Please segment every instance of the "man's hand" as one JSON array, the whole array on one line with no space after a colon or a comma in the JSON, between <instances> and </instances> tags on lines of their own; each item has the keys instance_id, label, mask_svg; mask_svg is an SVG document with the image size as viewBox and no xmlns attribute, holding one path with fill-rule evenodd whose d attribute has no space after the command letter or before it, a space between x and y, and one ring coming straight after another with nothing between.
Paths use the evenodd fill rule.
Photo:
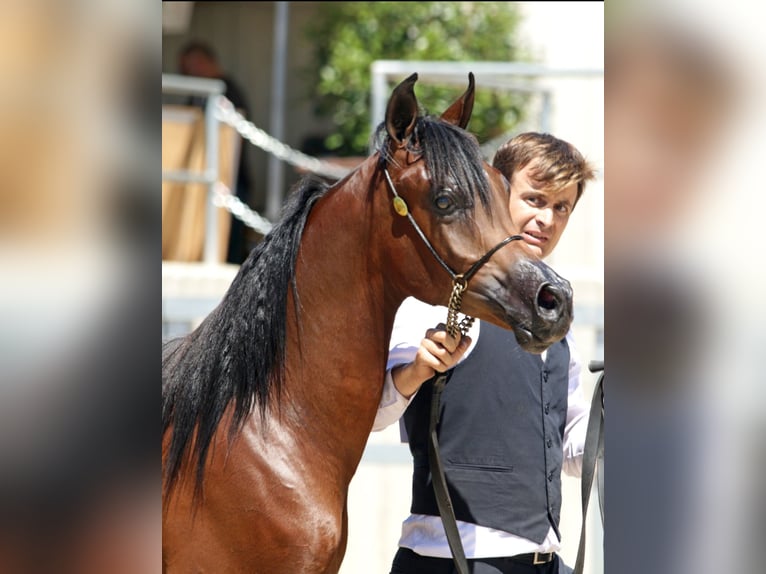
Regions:
<instances>
[{"instance_id":1,"label":"man's hand","mask_svg":"<svg viewBox=\"0 0 766 574\"><path fill-rule=\"evenodd\" d=\"M438 372L444 372L455 366L468 348L471 342L471 338L467 336L461 336L459 332L456 338L447 333L445 325L441 323L434 328L427 330L413 361L406 364L397 366L392 369L392 378L395 386L402 395L408 398L415 394L422 384L431 378Z\"/></svg>"}]
</instances>

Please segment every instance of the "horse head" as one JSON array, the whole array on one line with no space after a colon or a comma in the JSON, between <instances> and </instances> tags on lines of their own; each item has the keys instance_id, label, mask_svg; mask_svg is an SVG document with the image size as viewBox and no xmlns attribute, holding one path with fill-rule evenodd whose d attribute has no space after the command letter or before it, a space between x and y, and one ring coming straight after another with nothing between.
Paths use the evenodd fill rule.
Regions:
<instances>
[{"instance_id":1,"label":"horse head","mask_svg":"<svg viewBox=\"0 0 766 574\"><path fill-rule=\"evenodd\" d=\"M467 91L439 116L421 115L414 91L417 74L413 74L395 88L388 103L384 125L386 137L381 148L380 168L391 202L393 234L390 257L408 258L412 265L400 265L400 276L393 279L402 291L430 304L455 306L455 288L460 312L512 330L523 349L538 353L565 336L572 322L572 290L570 284L536 256L520 238L509 213L509 183L502 174L482 159L477 140L465 130L471 115L474 99L474 77L470 73Z\"/></svg>"}]
</instances>

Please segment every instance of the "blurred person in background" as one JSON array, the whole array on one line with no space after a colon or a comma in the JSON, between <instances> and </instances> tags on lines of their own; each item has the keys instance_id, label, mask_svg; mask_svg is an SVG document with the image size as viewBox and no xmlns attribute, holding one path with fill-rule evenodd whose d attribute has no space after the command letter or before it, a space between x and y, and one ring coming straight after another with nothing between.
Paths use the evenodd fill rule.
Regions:
<instances>
[{"instance_id":1,"label":"blurred person in background","mask_svg":"<svg viewBox=\"0 0 766 574\"><path fill-rule=\"evenodd\" d=\"M716 159L732 96L732 77L711 44L685 27L658 21L640 23L635 20L607 30L606 121L607 177L605 236L606 284L605 309L610 336L609 353L610 385L607 394L610 412L606 435L606 506L605 564L616 564L621 574L676 574L700 572L698 561L710 568L710 545L699 544L699 528L713 501L698 492L702 476L711 470L712 419L702 382L709 374L709 336L717 330L713 324L714 307L706 292L705 273L700 274L681 240L696 211L706 201L702 189ZM743 572L735 565L737 556L728 556L723 569L704 570L712 572ZM708 233L715 234L724 230L720 216Z\"/></svg>"},{"instance_id":2,"label":"blurred person in background","mask_svg":"<svg viewBox=\"0 0 766 574\"><path fill-rule=\"evenodd\" d=\"M159 6L86 1L82 3L4 2L0 28L0 125L0 318L0 571L4 574L43 573L148 573L161 571L160 474L155 461L160 435L153 422L156 417L156 320L160 307L156 261L160 219L159 173L160 145L156 93Z\"/></svg>"},{"instance_id":3,"label":"blurred person in background","mask_svg":"<svg viewBox=\"0 0 766 574\"><path fill-rule=\"evenodd\" d=\"M380 430L399 420L414 459L412 514L404 521L398 551L393 561L391 574L445 574L454 572L452 555L440 517L430 477L427 442L433 375L455 368L441 398L442 412L439 427L440 452L445 462L445 472L465 553L473 573L571 573L558 554L560 548L561 472L580 477L589 406L581 391L581 366L571 333L539 356L521 350L512 332L479 320L464 338L449 336L440 322L447 316L447 307L431 306L411 298L404 302L397 314L392 335L385 386L373 430ZM497 151L493 165L506 175L511 185L509 210L525 242L537 256L544 259L554 250L587 183L594 178L594 169L572 145L550 135L532 132L515 136Z\"/></svg>"},{"instance_id":4,"label":"blurred person in background","mask_svg":"<svg viewBox=\"0 0 766 574\"><path fill-rule=\"evenodd\" d=\"M239 85L223 68L215 51L208 44L198 41L191 41L182 48L178 57L178 68L180 74L190 76L221 80L225 85L224 95L240 113L249 119L249 109L243 89ZM229 245L227 255L227 262L240 265L246 258L250 251L247 239L247 227L237 218L232 216ZM249 142L243 140L240 150L235 194L243 203L250 205L252 182L246 159ZM184 105L192 105L204 108L206 101L206 97L194 96L184 101Z\"/></svg>"}]
</instances>

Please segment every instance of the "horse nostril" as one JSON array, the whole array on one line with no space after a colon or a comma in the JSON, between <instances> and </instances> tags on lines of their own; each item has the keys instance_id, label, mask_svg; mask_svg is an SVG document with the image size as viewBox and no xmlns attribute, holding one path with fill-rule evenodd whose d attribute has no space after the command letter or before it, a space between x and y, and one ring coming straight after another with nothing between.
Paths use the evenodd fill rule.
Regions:
<instances>
[{"instance_id":1,"label":"horse nostril","mask_svg":"<svg viewBox=\"0 0 766 574\"><path fill-rule=\"evenodd\" d=\"M559 293L554 287L549 284L544 284L537 293L537 303L538 307L547 311L554 311L559 305Z\"/></svg>"}]
</instances>

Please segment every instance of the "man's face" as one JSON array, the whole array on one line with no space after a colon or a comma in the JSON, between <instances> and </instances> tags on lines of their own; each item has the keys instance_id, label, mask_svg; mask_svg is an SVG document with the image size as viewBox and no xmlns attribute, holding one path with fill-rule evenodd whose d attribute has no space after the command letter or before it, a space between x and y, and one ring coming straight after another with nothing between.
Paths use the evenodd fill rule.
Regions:
<instances>
[{"instance_id":1,"label":"man's face","mask_svg":"<svg viewBox=\"0 0 766 574\"><path fill-rule=\"evenodd\" d=\"M509 206L511 217L519 229L523 239L541 259L547 257L556 246L567 224L577 198L577 184L573 183L555 192L536 188L529 176L535 165L534 160L522 169L515 172L512 177Z\"/></svg>"},{"instance_id":2,"label":"man's face","mask_svg":"<svg viewBox=\"0 0 766 574\"><path fill-rule=\"evenodd\" d=\"M209 78L215 78L218 74L218 70L216 64L206 55L200 52L193 51L181 57L179 65L180 74L198 77Z\"/></svg>"}]
</instances>

